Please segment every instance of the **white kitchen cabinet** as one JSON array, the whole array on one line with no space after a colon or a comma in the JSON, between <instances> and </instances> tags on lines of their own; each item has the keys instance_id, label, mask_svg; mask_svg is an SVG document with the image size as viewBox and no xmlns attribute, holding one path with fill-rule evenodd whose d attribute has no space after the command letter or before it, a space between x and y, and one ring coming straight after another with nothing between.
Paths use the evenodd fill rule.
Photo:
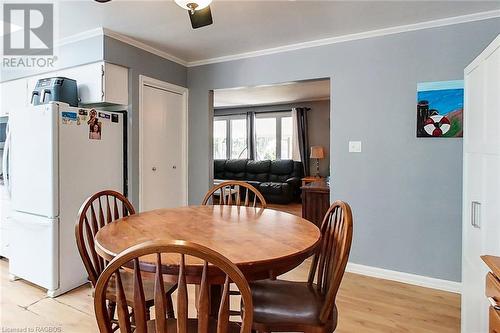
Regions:
<instances>
[{"instance_id":1,"label":"white kitchen cabinet","mask_svg":"<svg viewBox=\"0 0 500 333\"><path fill-rule=\"evenodd\" d=\"M103 102L122 105L128 105L128 69L124 67L108 63L104 63L104 72L102 88L104 96L103 98Z\"/></svg>"},{"instance_id":2,"label":"white kitchen cabinet","mask_svg":"<svg viewBox=\"0 0 500 333\"><path fill-rule=\"evenodd\" d=\"M128 70L127 68L104 62L100 62L60 71L61 76L72 78L77 80L80 103L85 104L93 104L102 103L122 105L128 105Z\"/></svg>"},{"instance_id":3,"label":"white kitchen cabinet","mask_svg":"<svg viewBox=\"0 0 500 333\"><path fill-rule=\"evenodd\" d=\"M38 79L56 76L67 77L77 80L79 100L82 105L105 104L128 105L128 69L124 67L104 62L94 63L43 74L28 78L27 80L29 100L31 99L31 93L35 86Z\"/></svg>"},{"instance_id":4,"label":"white kitchen cabinet","mask_svg":"<svg viewBox=\"0 0 500 333\"><path fill-rule=\"evenodd\" d=\"M462 322L461 329L463 333L480 332L488 332L488 310L489 304L485 295L485 277L488 269L479 257L486 254L500 256L500 119L500 34L465 70L464 132L463 181L462 284Z\"/></svg>"}]
</instances>

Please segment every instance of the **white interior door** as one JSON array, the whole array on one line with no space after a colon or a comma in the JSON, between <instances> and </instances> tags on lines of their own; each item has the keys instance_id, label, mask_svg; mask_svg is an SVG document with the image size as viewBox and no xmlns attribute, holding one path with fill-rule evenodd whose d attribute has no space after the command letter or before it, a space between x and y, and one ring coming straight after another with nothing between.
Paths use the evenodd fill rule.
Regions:
<instances>
[{"instance_id":1,"label":"white interior door","mask_svg":"<svg viewBox=\"0 0 500 333\"><path fill-rule=\"evenodd\" d=\"M488 331L488 310L489 304L485 296L485 278L488 267L480 260L481 255L500 255L500 226L498 222L500 218L500 156L500 96L498 92L500 87L500 35L465 71L464 144L463 217L462 304L462 322L461 329L463 333Z\"/></svg>"},{"instance_id":2,"label":"white interior door","mask_svg":"<svg viewBox=\"0 0 500 333\"><path fill-rule=\"evenodd\" d=\"M141 170L142 176L140 209L144 211L156 209L182 206L187 204L186 196L187 190L186 178L187 166L185 162L186 155L185 151L187 146L186 137L186 107L183 94L154 86L144 85L142 93L142 109L141 113L142 121L142 140L141 145L142 151Z\"/></svg>"}]
</instances>

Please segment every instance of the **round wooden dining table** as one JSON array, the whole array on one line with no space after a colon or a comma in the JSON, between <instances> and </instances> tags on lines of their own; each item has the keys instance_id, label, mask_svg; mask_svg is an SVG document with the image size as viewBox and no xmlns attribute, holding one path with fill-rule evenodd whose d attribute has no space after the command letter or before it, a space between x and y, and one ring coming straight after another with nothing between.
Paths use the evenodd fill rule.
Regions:
<instances>
[{"instance_id":1,"label":"round wooden dining table","mask_svg":"<svg viewBox=\"0 0 500 333\"><path fill-rule=\"evenodd\" d=\"M249 281L275 277L291 270L296 267L313 254L320 242L320 232L317 226L310 222L294 215L276 210L250 207L213 205L215 206L196 206L162 209L135 214L115 221L101 228L95 236L95 249L100 256L107 260L111 260L118 254L128 248L146 241L155 240L173 241L178 240L194 242L219 252L233 262L243 273ZM186 271L188 283L198 283L203 263L199 258L186 257ZM178 271L179 255L169 254L162 257L163 274L172 275L172 282ZM140 258L141 270L154 272L157 257L153 255ZM211 283L219 283L217 273L209 274Z\"/></svg>"}]
</instances>

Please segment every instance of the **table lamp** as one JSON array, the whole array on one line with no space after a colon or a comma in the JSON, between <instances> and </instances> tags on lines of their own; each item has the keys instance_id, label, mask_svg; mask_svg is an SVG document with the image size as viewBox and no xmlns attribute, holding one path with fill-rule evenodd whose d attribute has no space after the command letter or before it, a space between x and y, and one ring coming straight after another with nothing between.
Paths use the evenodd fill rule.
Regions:
<instances>
[{"instance_id":1,"label":"table lamp","mask_svg":"<svg viewBox=\"0 0 500 333\"><path fill-rule=\"evenodd\" d=\"M310 158L312 159L316 159L316 172L315 177L319 178L320 177L319 172L319 159L323 159L325 157L324 154L324 150L322 146L311 146L311 151Z\"/></svg>"}]
</instances>

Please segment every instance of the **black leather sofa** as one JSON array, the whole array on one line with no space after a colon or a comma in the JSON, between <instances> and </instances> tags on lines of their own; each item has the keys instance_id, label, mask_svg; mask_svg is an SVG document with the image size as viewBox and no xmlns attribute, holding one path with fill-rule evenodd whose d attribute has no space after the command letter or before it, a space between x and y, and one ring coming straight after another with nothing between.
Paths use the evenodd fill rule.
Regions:
<instances>
[{"instance_id":1,"label":"black leather sofa","mask_svg":"<svg viewBox=\"0 0 500 333\"><path fill-rule=\"evenodd\" d=\"M263 195L268 203L275 203L284 204L300 199L300 193L301 179L303 172L302 163L291 160L265 160L259 161L243 159L232 159L228 160L214 160L214 180L238 180L247 182L257 188Z\"/></svg>"}]
</instances>

